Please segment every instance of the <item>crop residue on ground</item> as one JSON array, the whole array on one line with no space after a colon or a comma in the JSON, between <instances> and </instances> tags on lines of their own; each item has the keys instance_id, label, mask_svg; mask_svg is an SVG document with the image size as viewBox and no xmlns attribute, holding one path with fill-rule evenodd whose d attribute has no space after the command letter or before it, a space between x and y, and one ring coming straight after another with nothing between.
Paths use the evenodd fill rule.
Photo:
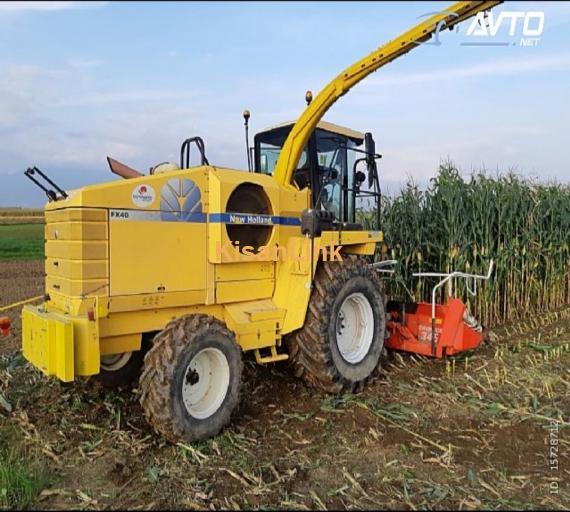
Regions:
<instances>
[{"instance_id":1,"label":"crop residue on ground","mask_svg":"<svg viewBox=\"0 0 570 512\"><path fill-rule=\"evenodd\" d=\"M356 395L329 396L310 389L289 374L285 365L259 367L248 357L242 400L232 424L219 436L204 443L171 445L149 430L139 405L136 389L108 392L90 381L67 385L46 378L26 364L13 341L2 345L0 360L0 434L2 455L10 452L12 467L18 469L27 502L37 508L207 508L241 508L264 507L305 510L331 508L525 508L564 509L570 501L570 466L568 428L570 405L570 310L562 310L497 330L497 339L470 355L441 361L392 353L384 364L384 376ZM35 286L41 287L41 262L22 262L9 269L2 262L2 290L11 290L2 300L13 301L36 293ZM552 470L549 446L553 422L557 424L558 470ZM7 288L5 273L18 272L17 282L29 284Z\"/></svg>"}]
</instances>

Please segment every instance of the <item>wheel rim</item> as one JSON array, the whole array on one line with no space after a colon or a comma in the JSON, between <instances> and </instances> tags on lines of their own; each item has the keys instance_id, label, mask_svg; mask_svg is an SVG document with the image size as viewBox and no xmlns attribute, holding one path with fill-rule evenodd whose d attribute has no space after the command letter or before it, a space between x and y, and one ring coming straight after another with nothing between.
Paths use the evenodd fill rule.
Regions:
<instances>
[{"instance_id":1,"label":"wheel rim","mask_svg":"<svg viewBox=\"0 0 570 512\"><path fill-rule=\"evenodd\" d=\"M117 371L124 367L128 362L132 356L132 352L124 352L126 353L113 354L101 356L100 362L100 366L102 370L107 371Z\"/></svg>"},{"instance_id":2,"label":"wheel rim","mask_svg":"<svg viewBox=\"0 0 570 512\"><path fill-rule=\"evenodd\" d=\"M371 347L374 335L374 317L371 305L367 298L361 293L353 293L344 300L339 310L336 323L336 334L337 344L340 353L344 360L352 364L360 363L367 355Z\"/></svg>"},{"instance_id":3,"label":"wheel rim","mask_svg":"<svg viewBox=\"0 0 570 512\"><path fill-rule=\"evenodd\" d=\"M185 407L190 415L198 419L205 419L212 415L218 410L225 398L229 387L230 375L229 365L226 356L218 349L207 347L194 356L187 368L182 383L182 394Z\"/></svg>"}]
</instances>

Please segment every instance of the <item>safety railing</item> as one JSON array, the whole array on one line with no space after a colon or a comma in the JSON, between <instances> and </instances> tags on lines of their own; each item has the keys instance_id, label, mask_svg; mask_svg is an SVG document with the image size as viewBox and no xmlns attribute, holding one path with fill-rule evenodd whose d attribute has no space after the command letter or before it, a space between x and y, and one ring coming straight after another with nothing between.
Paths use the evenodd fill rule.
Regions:
<instances>
[{"instance_id":1,"label":"safety railing","mask_svg":"<svg viewBox=\"0 0 570 512\"><path fill-rule=\"evenodd\" d=\"M494 261L491 259L488 270L487 275L472 274L456 271L449 273L426 272L422 272L411 274L415 277L443 277L432 289L432 300L431 304L432 308L432 323L435 322L435 311L437 290L446 283L448 283L449 289L449 296L453 297L453 280L457 278L461 278L466 280L466 287L469 294L473 296L477 295L477 284L478 280L486 280L490 279L494 265ZM470 278L472 281L472 286L470 286Z\"/></svg>"}]
</instances>

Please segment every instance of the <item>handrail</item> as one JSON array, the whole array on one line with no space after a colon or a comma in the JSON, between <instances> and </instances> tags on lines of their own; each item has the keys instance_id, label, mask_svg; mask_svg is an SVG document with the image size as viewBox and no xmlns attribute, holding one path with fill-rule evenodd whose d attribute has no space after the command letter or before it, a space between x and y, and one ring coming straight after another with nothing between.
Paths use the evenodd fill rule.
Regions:
<instances>
[{"instance_id":1,"label":"handrail","mask_svg":"<svg viewBox=\"0 0 570 512\"><path fill-rule=\"evenodd\" d=\"M435 320L436 298L437 290L447 282L452 283L453 278L463 278L467 280L467 288L469 293L473 296L477 294L477 280L486 280L490 279L494 265L494 260L491 258L488 270L487 275L475 274L470 274L456 271L449 273L423 272L411 274L415 277L443 277L432 289L431 316L432 338L432 352L435 353ZM470 289L468 279L473 279L474 287ZM452 290L450 286L450 296Z\"/></svg>"},{"instance_id":2,"label":"handrail","mask_svg":"<svg viewBox=\"0 0 570 512\"><path fill-rule=\"evenodd\" d=\"M471 274L455 271L451 273L422 272L411 274L415 277L445 277L441 280L432 288L432 318L435 318L435 300L437 289L447 282L451 282L455 278L473 279L474 286L472 291L469 286L468 281L467 282L467 289L472 296L475 296L477 292L477 280L489 280L494 266L494 260L491 258L488 270L487 275Z\"/></svg>"}]
</instances>

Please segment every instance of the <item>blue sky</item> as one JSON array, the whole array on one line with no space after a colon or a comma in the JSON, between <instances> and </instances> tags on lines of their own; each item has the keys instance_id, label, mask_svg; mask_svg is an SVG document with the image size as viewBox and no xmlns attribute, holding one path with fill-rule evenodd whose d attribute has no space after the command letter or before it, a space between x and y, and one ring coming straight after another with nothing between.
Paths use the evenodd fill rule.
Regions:
<instances>
[{"instance_id":1,"label":"blue sky","mask_svg":"<svg viewBox=\"0 0 570 512\"><path fill-rule=\"evenodd\" d=\"M21 174L26 167L34 164L55 177L65 189L113 179L104 160L108 154L142 171L163 160L177 161L180 142L191 135L203 136L211 163L246 169L241 112L247 107L252 113L250 124L253 132L299 116L304 106L304 92L317 91L347 66L419 21L417 16L444 8L449 2L250 2L221 3L139 2L52 2L0 3L0 205L40 205L45 199ZM469 21L462 23L458 35L447 32L441 36L442 46L424 45L382 69L357 86L328 112L326 120L374 133L378 149L384 156L380 167L384 188L394 193L408 177L425 184L443 159L451 158L465 173L485 167L490 171L511 169L546 180L569 181L568 127L570 115L570 2L507 2L494 10L545 11L545 29L537 47L461 47Z\"/></svg>"}]
</instances>

